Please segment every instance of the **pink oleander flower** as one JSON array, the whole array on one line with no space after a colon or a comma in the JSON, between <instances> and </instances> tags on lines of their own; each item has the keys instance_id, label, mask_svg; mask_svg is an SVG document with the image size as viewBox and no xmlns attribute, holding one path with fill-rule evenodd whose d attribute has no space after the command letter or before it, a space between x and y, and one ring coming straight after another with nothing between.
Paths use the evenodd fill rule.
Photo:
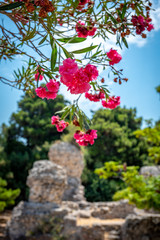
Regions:
<instances>
[{"instance_id":1,"label":"pink oleander flower","mask_svg":"<svg viewBox=\"0 0 160 240\"><path fill-rule=\"evenodd\" d=\"M147 28L147 31L151 31L153 28L154 30L154 28L153 24L149 24Z\"/></svg>"},{"instance_id":2,"label":"pink oleander flower","mask_svg":"<svg viewBox=\"0 0 160 240\"><path fill-rule=\"evenodd\" d=\"M43 100L46 96L46 89L43 87L39 87L35 89L35 91L38 97L42 98Z\"/></svg>"},{"instance_id":3,"label":"pink oleander flower","mask_svg":"<svg viewBox=\"0 0 160 240\"><path fill-rule=\"evenodd\" d=\"M151 24L149 23L153 20L150 18L145 19L144 17L140 15L139 16L133 15L135 16L132 16L131 22L134 24L132 25L136 27L136 34L140 35L141 33L147 29L147 31L151 31L153 28L154 30L154 28L153 24Z\"/></svg>"},{"instance_id":4,"label":"pink oleander flower","mask_svg":"<svg viewBox=\"0 0 160 240\"><path fill-rule=\"evenodd\" d=\"M56 124L56 127L58 132L62 132L69 124L70 123L63 121L65 120L61 120L61 122L60 120L58 124Z\"/></svg>"},{"instance_id":5,"label":"pink oleander flower","mask_svg":"<svg viewBox=\"0 0 160 240\"><path fill-rule=\"evenodd\" d=\"M119 104L120 106L120 96L114 97L113 95L112 97L108 97L110 98L106 100L108 101L104 101L103 99L102 104L102 106L106 108L113 109L117 107Z\"/></svg>"},{"instance_id":6,"label":"pink oleander flower","mask_svg":"<svg viewBox=\"0 0 160 240\"><path fill-rule=\"evenodd\" d=\"M37 87L39 88L35 89L37 96L41 97L43 100L43 98L52 99L52 100L56 98L57 96L58 91L59 89L60 83L55 81L54 79L50 79L50 82L47 83L46 86L48 90L47 92L46 88L42 87Z\"/></svg>"},{"instance_id":7,"label":"pink oleander flower","mask_svg":"<svg viewBox=\"0 0 160 240\"><path fill-rule=\"evenodd\" d=\"M60 81L68 87L68 91L70 91L72 95L73 94L79 94L83 93L88 92L91 87L89 83L91 81L94 79L96 79L98 75L98 71L96 67L92 65L88 64L85 68L81 68L79 69L77 64L74 62L76 61L69 58L63 61L63 65L59 67L59 72L61 76Z\"/></svg>"},{"instance_id":8,"label":"pink oleander flower","mask_svg":"<svg viewBox=\"0 0 160 240\"><path fill-rule=\"evenodd\" d=\"M57 81L53 79L50 79L50 82L47 83L46 86L47 87L49 91L57 93L59 89L60 83L59 82L55 82Z\"/></svg>"},{"instance_id":9,"label":"pink oleander flower","mask_svg":"<svg viewBox=\"0 0 160 240\"><path fill-rule=\"evenodd\" d=\"M85 72L83 68L79 68L81 69L78 69L76 73L74 74L73 83L69 86L68 90L70 90L71 94L80 94L88 91L91 87L89 83L90 80L88 76Z\"/></svg>"},{"instance_id":10,"label":"pink oleander flower","mask_svg":"<svg viewBox=\"0 0 160 240\"><path fill-rule=\"evenodd\" d=\"M56 125L57 130L58 132L62 132L69 124L70 123L63 121L65 120L60 120L60 118L57 114L57 116L52 116L51 119L51 123L52 125Z\"/></svg>"},{"instance_id":11,"label":"pink oleander flower","mask_svg":"<svg viewBox=\"0 0 160 240\"><path fill-rule=\"evenodd\" d=\"M118 55L118 52L115 50L113 50L112 47L108 53L107 51L107 55L110 60L109 65L113 65L119 63L121 61L122 57L119 53Z\"/></svg>"},{"instance_id":12,"label":"pink oleander flower","mask_svg":"<svg viewBox=\"0 0 160 240\"><path fill-rule=\"evenodd\" d=\"M98 138L97 137L97 130L93 130L89 129L86 133L78 130L79 131L76 131L74 135L74 139L76 139L76 142L81 146L87 146L89 144L93 145L94 143L94 139Z\"/></svg>"},{"instance_id":13,"label":"pink oleander flower","mask_svg":"<svg viewBox=\"0 0 160 240\"><path fill-rule=\"evenodd\" d=\"M59 123L60 118L57 114L57 116L52 116L51 119L51 124L54 125Z\"/></svg>"},{"instance_id":14,"label":"pink oleander flower","mask_svg":"<svg viewBox=\"0 0 160 240\"><path fill-rule=\"evenodd\" d=\"M57 93L49 91L46 91L46 98L49 100L50 99L54 100L57 96Z\"/></svg>"},{"instance_id":15,"label":"pink oleander flower","mask_svg":"<svg viewBox=\"0 0 160 240\"><path fill-rule=\"evenodd\" d=\"M69 86L74 84L74 80L73 77L76 72L77 72L78 68L77 62L76 64L75 62L75 58L74 60L69 58L67 60L66 58L63 62L63 65L59 67L59 72L61 76L61 77L60 81L64 84L69 87Z\"/></svg>"},{"instance_id":16,"label":"pink oleander flower","mask_svg":"<svg viewBox=\"0 0 160 240\"><path fill-rule=\"evenodd\" d=\"M90 81L95 80L96 80L98 76L98 72L97 67L90 64L86 64L88 65L84 68L85 74L86 72L88 76L90 80Z\"/></svg>"},{"instance_id":17,"label":"pink oleander flower","mask_svg":"<svg viewBox=\"0 0 160 240\"><path fill-rule=\"evenodd\" d=\"M78 21L78 23L76 25L76 30L78 37L88 38L86 37L89 36L94 36L97 29L96 27L92 27L90 28L86 27L85 24L80 21Z\"/></svg>"},{"instance_id":18,"label":"pink oleander flower","mask_svg":"<svg viewBox=\"0 0 160 240\"><path fill-rule=\"evenodd\" d=\"M37 73L35 74L35 78L36 82L38 79L39 81L43 80L43 75L41 75L41 71L44 71L44 69L39 69L41 70L38 69L39 65L37 68Z\"/></svg>"},{"instance_id":19,"label":"pink oleander flower","mask_svg":"<svg viewBox=\"0 0 160 240\"><path fill-rule=\"evenodd\" d=\"M90 36L94 36L97 29L98 28L94 27L90 30L89 31L88 35Z\"/></svg>"},{"instance_id":20,"label":"pink oleander flower","mask_svg":"<svg viewBox=\"0 0 160 240\"><path fill-rule=\"evenodd\" d=\"M78 21L78 23L76 25L76 30L78 37L87 38L87 37L89 34L89 30L88 30L86 26L85 28L85 24L80 21Z\"/></svg>"},{"instance_id":21,"label":"pink oleander flower","mask_svg":"<svg viewBox=\"0 0 160 240\"><path fill-rule=\"evenodd\" d=\"M87 92L86 94L85 92L85 97L91 101L98 102L102 99L105 98L105 94L104 93L100 91L98 94L92 94Z\"/></svg>"}]
</instances>

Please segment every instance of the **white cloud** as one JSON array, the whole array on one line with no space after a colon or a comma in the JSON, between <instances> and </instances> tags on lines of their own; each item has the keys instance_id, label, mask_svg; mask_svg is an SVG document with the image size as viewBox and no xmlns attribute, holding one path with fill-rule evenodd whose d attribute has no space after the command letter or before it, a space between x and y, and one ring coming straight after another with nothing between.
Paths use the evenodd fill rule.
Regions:
<instances>
[{"instance_id":1,"label":"white cloud","mask_svg":"<svg viewBox=\"0 0 160 240\"><path fill-rule=\"evenodd\" d=\"M154 27L156 31L160 30L160 7L158 8L156 8L156 10L151 12L151 15L152 21L154 25Z\"/></svg>"}]
</instances>

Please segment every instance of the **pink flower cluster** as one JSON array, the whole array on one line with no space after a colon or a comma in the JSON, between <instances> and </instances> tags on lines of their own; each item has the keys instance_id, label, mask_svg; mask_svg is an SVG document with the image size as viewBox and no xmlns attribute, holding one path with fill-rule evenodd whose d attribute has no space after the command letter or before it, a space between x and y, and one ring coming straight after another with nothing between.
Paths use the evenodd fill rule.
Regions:
<instances>
[{"instance_id":1,"label":"pink flower cluster","mask_svg":"<svg viewBox=\"0 0 160 240\"><path fill-rule=\"evenodd\" d=\"M113 109L117 107L119 104L120 106L120 96L114 97L113 95L111 98L110 96L107 100L107 101L102 100L102 106L106 108Z\"/></svg>"},{"instance_id":2,"label":"pink flower cluster","mask_svg":"<svg viewBox=\"0 0 160 240\"><path fill-rule=\"evenodd\" d=\"M112 47L108 53L107 51L107 55L110 60L109 65L113 65L119 63L121 61L122 57L119 53L118 55L118 52L115 50L113 50Z\"/></svg>"},{"instance_id":3,"label":"pink flower cluster","mask_svg":"<svg viewBox=\"0 0 160 240\"><path fill-rule=\"evenodd\" d=\"M50 80L46 85L46 86L48 90L48 92L45 87L39 87L35 89L37 96L43 99L45 98L50 99L55 99L57 97L57 93L59 89L60 83L55 81L54 79L50 79Z\"/></svg>"},{"instance_id":4,"label":"pink flower cluster","mask_svg":"<svg viewBox=\"0 0 160 240\"><path fill-rule=\"evenodd\" d=\"M92 94L87 92L86 94L85 92L85 97L91 101L98 102L102 99L105 98L105 94L101 91L100 90L98 94Z\"/></svg>"},{"instance_id":5,"label":"pink flower cluster","mask_svg":"<svg viewBox=\"0 0 160 240\"><path fill-rule=\"evenodd\" d=\"M145 19L144 17L140 15L138 16L134 15L134 17L133 15L131 21L133 24L133 26L136 26L136 34L140 35L141 33L147 29L147 31L152 31L150 30L154 29L153 23L152 25L151 23L152 19L150 18Z\"/></svg>"},{"instance_id":6,"label":"pink flower cluster","mask_svg":"<svg viewBox=\"0 0 160 240\"><path fill-rule=\"evenodd\" d=\"M35 80L38 81L39 79L39 81L43 80L43 75L41 75L41 71L44 71L44 69L40 69L40 71L37 67L37 73L35 75Z\"/></svg>"},{"instance_id":7,"label":"pink flower cluster","mask_svg":"<svg viewBox=\"0 0 160 240\"><path fill-rule=\"evenodd\" d=\"M84 68L80 68L79 70L77 63L75 63L75 60L68 58L63 61L63 65L59 67L59 72L61 76L61 77L60 81L65 85L69 88L68 89L71 93L72 94L79 94L87 92L91 87L89 83L90 81L95 80L97 79L98 75L98 71L96 67L90 64L89 64Z\"/></svg>"},{"instance_id":8,"label":"pink flower cluster","mask_svg":"<svg viewBox=\"0 0 160 240\"><path fill-rule=\"evenodd\" d=\"M89 129L86 133L78 130L74 135L74 139L76 139L76 142L81 146L87 146L89 144L93 145L94 143L94 139L98 138L97 137L97 130L93 130Z\"/></svg>"},{"instance_id":9,"label":"pink flower cluster","mask_svg":"<svg viewBox=\"0 0 160 240\"><path fill-rule=\"evenodd\" d=\"M98 28L91 26L93 27L86 27L85 24L80 21L78 21L78 23L76 25L76 30L78 37L87 38L87 36L94 36L97 29Z\"/></svg>"},{"instance_id":10,"label":"pink flower cluster","mask_svg":"<svg viewBox=\"0 0 160 240\"><path fill-rule=\"evenodd\" d=\"M52 116L51 121L52 125L55 125L57 129L58 132L62 132L69 124L70 123L63 121L65 120L60 120L60 117L58 116Z\"/></svg>"}]
</instances>

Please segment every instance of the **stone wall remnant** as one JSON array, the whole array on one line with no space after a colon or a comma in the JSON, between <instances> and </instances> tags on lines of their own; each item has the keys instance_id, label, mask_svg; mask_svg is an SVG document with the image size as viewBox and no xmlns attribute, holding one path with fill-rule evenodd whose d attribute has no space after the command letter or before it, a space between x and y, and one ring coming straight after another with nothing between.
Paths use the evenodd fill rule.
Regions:
<instances>
[{"instance_id":1,"label":"stone wall remnant","mask_svg":"<svg viewBox=\"0 0 160 240\"><path fill-rule=\"evenodd\" d=\"M160 238L160 214L146 214L142 215L130 215L127 217L125 222L123 226L122 227L122 240L159 240Z\"/></svg>"},{"instance_id":2,"label":"stone wall remnant","mask_svg":"<svg viewBox=\"0 0 160 240\"><path fill-rule=\"evenodd\" d=\"M65 142L58 142L51 145L48 155L50 161L59 165L65 168L68 176L73 177L80 179L82 172L84 167L83 156L80 150L75 146L69 143Z\"/></svg>"},{"instance_id":3,"label":"stone wall remnant","mask_svg":"<svg viewBox=\"0 0 160 240\"><path fill-rule=\"evenodd\" d=\"M34 202L42 203L49 202L54 202L59 203L63 200L62 199L65 189L67 189L67 175L65 169L58 165L54 163L47 160L41 160L35 162L32 169L29 171L29 175L27 179L27 185L29 186L30 190L29 197L29 201Z\"/></svg>"}]
</instances>

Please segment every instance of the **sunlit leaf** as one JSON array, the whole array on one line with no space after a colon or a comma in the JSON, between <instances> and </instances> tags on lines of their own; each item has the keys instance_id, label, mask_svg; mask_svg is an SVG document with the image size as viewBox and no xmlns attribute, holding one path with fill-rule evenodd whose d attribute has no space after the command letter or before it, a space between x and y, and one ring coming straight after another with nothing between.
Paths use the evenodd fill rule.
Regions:
<instances>
[{"instance_id":1,"label":"sunlit leaf","mask_svg":"<svg viewBox=\"0 0 160 240\"><path fill-rule=\"evenodd\" d=\"M86 40L86 38L80 38L77 37L73 38L66 38L56 39L59 41L66 43L78 43L82 42Z\"/></svg>"},{"instance_id":2,"label":"sunlit leaf","mask_svg":"<svg viewBox=\"0 0 160 240\"><path fill-rule=\"evenodd\" d=\"M94 45L96 46L92 46L85 48L73 51L72 52L72 53L77 54L85 53L90 51L96 48L98 45Z\"/></svg>"}]
</instances>

